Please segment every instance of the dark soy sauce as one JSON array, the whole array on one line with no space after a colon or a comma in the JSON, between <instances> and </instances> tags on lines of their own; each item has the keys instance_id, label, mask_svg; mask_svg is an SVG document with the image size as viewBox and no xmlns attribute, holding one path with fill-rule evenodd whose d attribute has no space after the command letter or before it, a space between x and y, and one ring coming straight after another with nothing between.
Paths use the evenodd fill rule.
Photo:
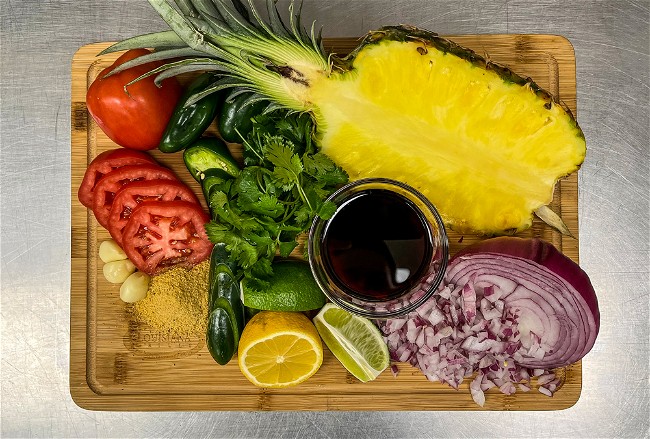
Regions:
<instances>
[{"instance_id":1,"label":"dark soy sauce","mask_svg":"<svg viewBox=\"0 0 650 439\"><path fill-rule=\"evenodd\" d=\"M328 221L322 242L324 264L337 286L349 294L365 300L376 301L394 298L404 294L419 282L421 277L427 270L432 251L430 232L424 216L414 204L403 196L392 191L380 189L371 189L358 193L340 205L335 215Z\"/></svg>"}]
</instances>

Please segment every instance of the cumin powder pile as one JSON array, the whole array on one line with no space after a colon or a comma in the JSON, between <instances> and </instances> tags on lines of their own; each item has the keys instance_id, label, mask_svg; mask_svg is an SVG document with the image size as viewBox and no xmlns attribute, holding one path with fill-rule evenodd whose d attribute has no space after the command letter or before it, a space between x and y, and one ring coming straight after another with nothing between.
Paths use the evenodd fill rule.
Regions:
<instances>
[{"instance_id":1,"label":"cumin powder pile","mask_svg":"<svg viewBox=\"0 0 650 439\"><path fill-rule=\"evenodd\" d=\"M180 267L175 267L160 274L152 277L146 297L135 304L135 315L136 319L161 332L170 333L180 336L193 336L205 333L207 324L209 259L197 265L190 270Z\"/></svg>"}]
</instances>

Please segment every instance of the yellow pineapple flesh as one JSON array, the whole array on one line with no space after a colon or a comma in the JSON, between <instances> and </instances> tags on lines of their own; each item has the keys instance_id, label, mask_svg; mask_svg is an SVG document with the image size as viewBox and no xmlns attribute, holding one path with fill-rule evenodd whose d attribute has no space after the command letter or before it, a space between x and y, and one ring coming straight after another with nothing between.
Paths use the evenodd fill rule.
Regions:
<instances>
[{"instance_id":1,"label":"yellow pineapple flesh","mask_svg":"<svg viewBox=\"0 0 650 439\"><path fill-rule=\"evenodd\" d=\"M382 177L403 181L420 190L435 204L447 225L460 232L469 231L492 234L523 230L531 225L533 210L552 202L554 184L561 177L577 170L584 159L586 150L583 134L573 119L561 106L538 94L534 87L520 85L505 79L496 71L479 67L468 59L428 47L419 41L406 42L387 39L366 46L356 54L351 69L314 82L310 88L309 96L313 105L318 129L318 139L323 151L350 173L351 179Z\"/></svg>"}]
</instances>

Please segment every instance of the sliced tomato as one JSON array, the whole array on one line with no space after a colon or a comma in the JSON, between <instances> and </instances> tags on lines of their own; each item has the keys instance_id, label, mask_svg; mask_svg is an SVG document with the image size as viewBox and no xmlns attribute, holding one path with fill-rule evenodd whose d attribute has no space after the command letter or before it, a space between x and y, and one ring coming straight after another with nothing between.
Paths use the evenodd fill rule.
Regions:
<instances>
[{"instance_id":1,"label":"sliced tomato","mask_svg":"<svg viewBox=\"0 0 650 439\"><path fill-rule=\"evenodd\" d=\"M78 197L81 203L88 208L92 208L93 204L93 191L98 181L106 174L120 167L128 165L147 164L147 163L156 164L155 160L147 153L120 148L100 153L89 165L84 175L84 177L78 191Z\"/></svg>"},{"instance_id":2,"label":"sliced tomato","mask_svg":"<svg viewBox=\"0 0 650 439\"><path fill-rule=\"evenodd\" d=\"M93 212L97 220L103 227L108 228L108 220L113 200L116 193L126 184L136 181L160 179L172 180L177 181L175 174L170 170L161 166L148 164L144 165L134 165L124 166L116 169L103 176L96 185L93 198Z\"/></svg>"},{"instance_id":3,"label":"sliced tomato","mask_svg":"<svg viewBox=\"0 0 650 439\"><path fill-rule=\"evenodd\" d=\"M122 243L122 231L133 211L139 204L145 201L186 201L199 204L199 202L195 195L189 187L181 182L167 179L156 179L152 180L133 181L119 189L115 195L112 203L108 220L108 229L114 239L121 245Z\"/></svg>"},{"instance_id":4,"label":"sliced tomato","mask_svg":"<svg viewBox=\"0 0 650 439\"><path fill-rule=\"evenodd\" d=\"M122 240L125 253L138 269L151 275L156 274L171 266L177 265L190 267L208 258L213 245L209 240L205 231L204 224L209 221L209 217L199 204L185 201L144 201L137 206L132 213L123 231Z\"/></svg>"}]
</instances>

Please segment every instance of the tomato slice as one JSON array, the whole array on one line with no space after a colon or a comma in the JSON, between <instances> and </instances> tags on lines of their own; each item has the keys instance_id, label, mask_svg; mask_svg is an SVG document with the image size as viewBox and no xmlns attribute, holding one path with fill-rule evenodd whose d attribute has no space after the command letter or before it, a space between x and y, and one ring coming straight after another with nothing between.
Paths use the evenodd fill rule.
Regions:
<instances>
[{"instance_id":1,"label":"tomato slice","mask_svg":"<svg viewBox=\"0 0 650 439\"><path fill-rule=\"evenodd\" d=\"M145 201L186 201L198 204L199 202L195 195L189 187L178 181L163 179L135 181L123 186L115 194L110 210L108 221L108 229L114 239L121 245L122 243L122 231L126 225L134 209L141 203Z\"/></svg>"},{"instance_id":2,"label":"tomato slice","mask_svg":"<svg viewBox=\"0 0 650 439\"><path fill-rule=\"evenodd\" d=\"M161 179L178 181L175 175L171 170L158 165L148 165L134 165L124 166L116 169L103 176L96 185L94 190L93 205L93 212L97 220L103 227L108 228L108 220L115 193L125 185L134 181Z\"/></svg>"},{"instance_id":3,"label":"tomato slice","mask_svg":"<svg viewBox=\"0 0 650 439\"><path fill-rule=\"evenodd\" d=\"M156 164L155 160L146 153L121 148L107 151L100 153L89 165L84 175L84 177L78 191L78 197L80 202L88 208L92 208L93 204L93 191L98 181L106 174L120 167L128 165L145 164Z\"/></svg>"},{"instance_id":4,"label":"tomato slice","mask_svg":"<svg viewBox=\"0 0 650 439\"><path fill-rule=\"evenodd\" d=\"M178 265L190 267L208 258L214 245L209 241L203 225L209 221L209 216L203 210L199 204L185 201L144 201L138 205L132 213L123 231L122 241L124 250L128 257L138 269L151 275L156 274L169 267Z\"/></svg>"}]
</instances>

